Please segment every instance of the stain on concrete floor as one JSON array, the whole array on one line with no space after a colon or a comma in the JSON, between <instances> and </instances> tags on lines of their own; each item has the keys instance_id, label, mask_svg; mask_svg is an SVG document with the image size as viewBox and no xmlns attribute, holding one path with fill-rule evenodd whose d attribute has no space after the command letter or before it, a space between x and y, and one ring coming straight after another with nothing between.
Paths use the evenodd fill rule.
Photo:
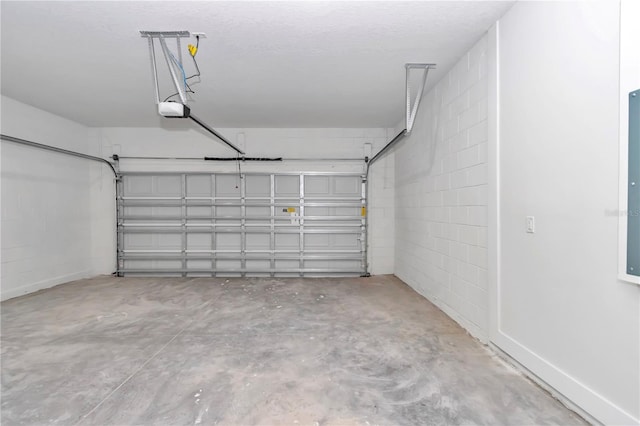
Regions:
<instances>
[{"instance_id":1,"label":"stain on concrete floor","mask_svg":"<svg viewBox=\"0 0 640 426\"><path fill-rule=\"evenodd\" d=\"M586 423L548 394L504 364L431 303L393 276L377 276L369 278L286 279L272 278L126 278L101 277L73 282L1 303L1 420L3 425L119 425L142 424L169 425L283 425L338 425L553 424L562 425Z\"/></svg>"}]
</instances>

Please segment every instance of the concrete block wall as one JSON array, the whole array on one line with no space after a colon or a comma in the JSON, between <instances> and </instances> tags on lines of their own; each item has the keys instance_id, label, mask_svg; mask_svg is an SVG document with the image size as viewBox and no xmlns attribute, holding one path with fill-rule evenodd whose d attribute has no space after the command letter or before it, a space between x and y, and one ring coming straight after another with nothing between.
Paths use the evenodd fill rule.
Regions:
<instances>
[{"instance_id":1,"label":"concrete block wall","mask_svg":"<svg viewBox=\"0 0 640 426\"><path fill-rule=\"evenodd\" d=\"M65 282L93 275L91 256L91 228L89 172L92 167L87 161L2 141L1 151L1 190L2 196L1 219L1 262L0 295L2 299L14 297ZM87 152L87 127L2 96L2 133L12 136L76 151Z\"/></svg>"},{"instance_id":2,"label":"concrete block wall","mask_svg":"<svg viewBox=\"0 0 640 426\"><path fill-rule=\"evenodd\" d=\"M459 61L435 87L425 94L413 131L399 146L395 152L395 274L442 309L471 333L483 341L488 340L487 247L487 184L488 180L487 159L487 38L485 34Z\"/></svg>"},{"instance_id":3,"label":"concrete block wall","mask_svg":"<svg viewBox=\"0 0 640 426\"><path fill-rule=\"evenodd\" d=\"M370 195L368 208L369 224L369 262L371 274L390 274L394 272L395 250L395 162L394 154L390 153L376 162L370 169L368 178ZM388 139L392 138L390 131Z\"/></svg>"}]
</instances>

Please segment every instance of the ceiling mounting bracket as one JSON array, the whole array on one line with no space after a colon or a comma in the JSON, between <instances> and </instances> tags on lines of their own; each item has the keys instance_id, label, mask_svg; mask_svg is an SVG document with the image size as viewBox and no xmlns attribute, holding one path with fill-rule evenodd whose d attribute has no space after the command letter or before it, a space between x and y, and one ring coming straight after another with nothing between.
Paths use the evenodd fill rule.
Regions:
<instances>
[{"instance_id":1,"label":"ceiling mounting bracket","mask_svg":"<svg viewBox=\"0 0 640 426\"><path fill-rule=\"evenodd\" d=\"M410 133L413 127L426 83L429 70L436 68L436 64L424 63L405 63L406 75L405 89L406 93L406 107L405 120L406 132ZM415 100L412 103L411 96L411 92L410 79L412 70L420 70L422 73Z\"/></svg>"},{"instance_id":2,"label":"ceiling mounting bracket","mask_svg":"<svg viewBox=\"0 0 640 426\"><path fill-rule=\"evenodd\" d=\"M152 73L154 79L156 99L156 104L160 104L160 93L154 40L158 40L170 73L173 84L183 104L187 103L186 92L187 94L186 79L182 62L181 44L180 39L192 37L190 31L140 31L141 37L148 38L149 48L151 61ZM167 40L175 39L178 58L168 49ZM177 78L182 73L182 79Z\"/></svg>"}]
</instances>

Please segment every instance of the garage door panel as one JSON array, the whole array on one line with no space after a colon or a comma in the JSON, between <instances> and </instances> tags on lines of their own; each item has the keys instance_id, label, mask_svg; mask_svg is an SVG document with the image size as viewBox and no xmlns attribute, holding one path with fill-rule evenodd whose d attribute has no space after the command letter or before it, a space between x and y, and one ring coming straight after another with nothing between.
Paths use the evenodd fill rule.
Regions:
<instances>
[{"instance_id":1,"label":"garage door panel","mask_svg":"<svg viewBox=\"0 0 640 426\"><path fill-rule=\"evenodd\" d=\"M281 176L275 176L275 197L289 197L300 194L300 176Z\"/></svg>"},{"instance_id":2,"label":"garage door panel","mask_svg":"<svg viewBox=\"0 0 640 426\"><path fill-rule=\"evenodd\" d=\"M187 217L205 217L210 218L213 216L211 207L199 206L190 206L185 209L187 210L186 211Z\"/></svg>"},{"instance_id":3,"label":"garage door panel","mask_svg":"<svg viewBox=\"0 0 640 426\"><path fill-rule=\"evenodd\" d=\"M279 206L275 208L275 215L278 220L290 220L299 215L300 210L297 203L287 203L283 206Z\"/></svg>"},{"instance_id":4,"label":"garage door panel","mask_svg":"<svg viewBox=\"0 0 640 426\"><path fill-rule=\"evenodd\" d=\"M304 260L304 265L305 269L327 269L331 266L329 261L327 260L306 260L305 262Z\"/></svg>"},{"instance_id":5,"label":"garage door panel","mask_svg":"<svg viewBox=\"0 0 640 426\"><path fill-rule=\"evenodd\" d=\"M173 270L180 269L182 266L182 262L178 260L158 260L153 262L153 266L151 266L155 269Z\"/></svg>"},{"instance_id":6,"label":"garage door panel","mask_svg":"<svg viewBox=\"0 0 640 426\"><path fill-rule=\"evenodd\" d=\"M305 184L304 189L305 193L305 197L323 195L329 194L330 190L330 176L305 176Z\"/></svg>"},{"instance_id":7,"label":"garage door panel","mask_svg":"<svg viewBox=\"0 0 640 426\"><path fill-rule=\"evenodd\" d=\"M182 194L182 180L181 176L177 175L178 176L156 176L154 179L154 195L165 196L169 196L180 197Z\"/></svg>"},{"instance_id":8,"label":"garage door panel","mask_svg":"<svg viewBox=\"0 0 640 426\"><path fill-rule=\"evenodd\" d=\"M162 207L154 207L152 210L152 216L155 218L178 217L180 217L182 212L182 207Z\"/></svg>"},{"instance_id":9,"label":"garage door panel","mask_svg":"<svg viewBox=\"0 0 640 426\"><path fill-rule=\"evenodd\" d=\"M245 214L247 219L247 223L267 225L271 223L271 207L267 206L268 207L245 207Z\"/></svg>"},{"instance_id":10,"label":"garage door panel","mask_svg":"<svg viewBox=\"0 0 640 426\"><path fill-rule=\"evenodd\" d=\"M332 215L337 216L359 216L361 213L361 206L350 206L346 207L334 207L331 212Z\"/></svg>"},{"instance_id":11,"label":"garage door panel","mask_svg":"<svg viewBox=\"0 0 640 426\"><path fill-rule=\"evenodd\" d=\"M270 219L248 219L245 221L246 231L247 233L252 232L268 232L270 229Z\"/></svg>"},{"instance_id":12,"label":"garage door panel","mask_svg":"<svg viewBox=\"0 0 640 426\"><path fill-rule=\"evenodd\" d=\"M143 272L143 271L164 270L177 270L181 269L182 263L178 260L126 260L126 267L131 270Z\"/></svg>"},{"instance_id":13,"label":"garage door panel","mask_svg":"<svg viewBox=\"0 0 640 426\"><path fill-rule=\"evenodd\" d=\"M230 217L239 218L241 214L241 207L235 207L225 206L223 207L217 207L216 210L216 216L222 218L226 218Z\"/></svg>"},{"instance_id":14,"label":"garage door panel","mask_svg":"<svg viewBox=\"0 0 640 426\"><path fill-rule=\"evenodd\" d=\"M209 173L124 174L118 185L118 250L120 274L173 274L199 276L266 276L295 276L331 274L360 274L366 271L364 257L364 234L366 217L360 215L364 202L362 176L358 174L246 174L241 177L237 174Z\"/></svg>"},{"instance_id":15,"label":"garage door panel","mask_svg":"<svg viewBox=\"0 0 640 426\"><path fill-rule=\"evenodd\" d=\"M275 244L278 249L284 249L295 250L299 249L300 244L299 239L300 239L299 235L295 234L275 234Z\"/></svg>"},{"instance_id":16,"label":"garage door panel","mask_svg":"<svg viewBox=\"0 0 640 426\"><path fill-rule=\"evenodd\" d=\"M242 270L241 269L241 261L237 260L233 260L221 259L216 261L217 268L218 268L223 271L229 271L233 272Z\"/></svg>"},{"instance_id":17,"label":"garage door panel","mask_svg":"<svg viewBox=\"0 0 640 426\"><path fill-rule=\"evenodd\" d=\"M235 197L239 198L241 194L240 187L240 177L236 174L231 175L216 175L215 182L215 197Z\"/></svg>"},{"instance_id":18,"label":"garage door panel","mask_svg":"<svg viewBox=\"0 0 640 426\"><path fill-rule=\"evenodd\" d=\"M150 270L154 268L154 261L150 260L126 260L125 263L127 269L138 270Z\"/></svg>"},{"instance_id":19,"label":"garage door panel","mask_svg":"<svg viewBox=\"0 0 640 426\"><path fill-rule=\"evenodd\" d=\"M278 195L276 194L274 195L276 204L282 207L293 207L297 208L298 207L300 203L300 198L298 193L295 197L293 197L288 195L286 196Z\"/></svg>"},{"instance_id":20,"label":"garage door panel","mask_svg":"<svg viewBox=\"0 0 640 426\"><path fill-rule=\"evenodd\" d=\"M124 210L124 215L130 217L135 216L148 217L153 215L153 207L143 207L138 206L134 207L126 207Z\"/></svg>"},{"instance_id":21,"label":"garage door panel","mask_svg":"<svg viewBox=\"0 0 640 426\"><path fill-rule=\"evenodd\" d=\"M295 270L299 268L299 261L297 260L276 260L275 263L276 269L285 270Z\"/></svg>"},{"instance_id":22,"label":"garage door panel","mask_svg":"<svg viewBox=\"0 0 640 426\"><path fill-rule=\"evenodd\" d=\"M216 250L237 251L241 249L241 234L222 233L218 233L216 238L216 242L215 246Z\"/></svg>"},{"instance_id":23,"label":"garage door panel","mask_svg":"<svg viewBox=\"0 0 640 426\"><path fill-rule=\"evenodd\" d=\"M124 250L149 250L154 248L153 241L153 235L149 234L126 234L124 238Z\"/></svg>"},{"instance_id":24,"label":"garage door panel","mask_svg":"<svg viewBox=\"0 0 640 426\"><path fill-rule=\"evenodd\" d=\"M172 234L156 234L157 247L158 249L173 250L181 250L182 246L182 235L177 233Z\"/></svg>"},{"instance_id":25,"label":"garage door panel","mask_svg":"<svg viewBox=\"0 0 640 426\"><path fill-rule=\"evenodd\" d=\"M266 175L247 175L245 178L245 195L248 197L270 197L271 187L271 183L270 176Z\"/></svg>"},{"instance_id":26,"label":"garage door panel","mask_svg":"<svg viewBox=\"0 0 640 426\"><path fill-rule=\"evenodd\" d=\"M328 207L306 207L305 210L305 215L308 216L329 216L330 212L330 208Z\"/></svg>"},{"instance_id":27,"label":"garage door panel","mask_svg":"<svg viewBox=\"0 0 640 426\"><path fill-rule=\"evenodd\" d=\"M249 206L247 207L246 208L246 216L250 218L250 217L255 216L269 216L271 210L270 206L259 207L257 206Z\"/></svg>"},{"instance_id":28,"label":"garage door panel","mask_svg":"<svg viewBox=\"0 0 640 426\"><path fill-rule=\"evenodd\" d=\"M271 235L266 233L246 233L246 250L252 251L259 250L269 250L271 242Z\"/></svg>"},{"instance_id":29,"label":"garage door panel","mask_svg":"<svg viewBox=\"0 0 640 426\"><path fill-rule=\"evenodd\" d=\"M305 236L304 245L305 250L310 249L316 249L320 248L327 249L329 248L329 234L310 234Z\"/></svg>"},{"instance_id":30,"label":"garage door panel","mask_svg":"<svg viewBox=\"0 0 640 426\"><path fill-rule=\"evenodd\" d=\"M186 262L186 268L191 270L198 271L209 271L211 270L212 262L211 260L197 259L187 259Z\"/></svg>"},{"instance_id":31,"label":"garage door panel","mask_svg":"<svg viewBox=\"0 0 640 426\"><path fill-rule=\"evenodd\" d=\"M126 180L124 196L151 196L153 193L153 176L134 176Z\"/></svg>"},{"instance_id":32,"label":"garage door panel","mask_svg":"<svg viewBox=\"0 0 640 426\"><path fill-rule=\"evenodd\" d=\"M186 175L186 188L187 190L186 195L189 197L209 197L213 195L212 177L209 175Z\"/></svg>"},{"instance_id":33,"label":"garage door panel","mask_svg":"<svg viewBox=\"0 0 640 426\"><path fill-rule=\"evenodd\" d=\"M256 271L256 276L270 276L271 265L269 260L246 260L246 269L252 271Z\"/></svg>"},{"instance_id":34,"label":"garage door panel","mask_svg":"<svg viewBox=\"0 0 640 426\"><path fill-rule=\"evenodd\" d=\"M324 269L347 270L351 270L359 268L359 260L338 260L332 259L330 260L304 260L304 267L310 269Z\"/></svg>"},{"instance_id":35,"label":"garage door panel","mask_svg":"<svg viewBox=\"0 0 640 426\"><path fill-rule=\"evenodd\" d=\"M360 234L345 234L343 235L331 235L331 244L333 247L337 247L345 249L360 249Z\"/></svg>"},{"instance_id":36,"label":"garage door panel","mask_svg":"<svg viewBox=\"0 0 640 426\"><path fill-rule=\"evenodd\" d=\"M206 233L193 233L191 234L187 234L186 239L186 250L211 250L213 243L213 235Z\"/></svg>"},{"instance_id":37,"label":"garage door panel","mask_svg":"<svg viewBox=\"0 0 640 426\"><path fill-rule=\"evenodd\" d=\"M332 177L332 193L338 195L347 196L351 195L356 197L360 195L361 189L360 180L356 177Z\"/></svg>"},{"instance_id":38,"label":"garage door panel","mask_svg":"<svg viewBox=\"0 0 640 426\"><path fill-rule=\"evenodd\" d=\"M329 268L335 267L337 269L350 269L357 268L359 264L359 260L343 260L329 259L327 260L305 260L304 264L306 268L314 269Z\"/></svg>"}]
</instances>

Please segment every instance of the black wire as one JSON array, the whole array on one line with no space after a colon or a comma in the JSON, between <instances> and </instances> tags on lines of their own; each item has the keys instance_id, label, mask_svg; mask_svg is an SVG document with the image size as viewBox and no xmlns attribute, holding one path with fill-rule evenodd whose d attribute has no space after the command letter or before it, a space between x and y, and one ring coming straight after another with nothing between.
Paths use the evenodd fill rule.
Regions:
<instances>
[{"instance_id":1,"label":"black wire","mask_svg":"<svg viewBox=\"0 0 640 426\"><path fill-rule=\"evenodd\" d=\"M199 46L199 36L196 36L196 41L197 39L196 46L196 53L193 55L191 55L195 66L197 71L197 73L186 78L187 80L195 77L199 77L200 75L200 71L196 60L195 57L197 55Z\"/></svg>"},{"instance_id":2,"label":"black wire","mask_svg":"<svg viewBox=\"0 0 640 426\"><path fill-rule=\"evenodd\" d=\"M175 93L165 98L163 102L166 102L171 98L175 96L179 95L179 93ZM189 85L187 85L188 89L186 92L189 93L195 94L196 92L192 90L191 89Z\"/></svg>"},{"instance_id":3,"label":"black wire","mask_svg":"<svg viewBox=\"0 0 640 426\"><path fill-rule=\"evenodd\" d=\"M199 77L200 75L200 71L198 65L196 61L195 56L192 56L193 61L197 71L197 73L190 76L186 78L187 80L195 77Z\"/></svg>"}]
</instances>

